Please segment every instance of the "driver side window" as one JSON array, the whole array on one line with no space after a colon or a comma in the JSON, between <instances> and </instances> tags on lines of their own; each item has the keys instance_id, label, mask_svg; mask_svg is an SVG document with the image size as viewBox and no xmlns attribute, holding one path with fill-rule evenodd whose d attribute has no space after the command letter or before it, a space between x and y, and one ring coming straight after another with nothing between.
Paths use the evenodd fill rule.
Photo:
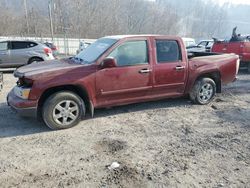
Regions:
<instances>
[{"instance_id":1,"label":"driver side window","mask_svg":"<svg viewBox=\"0 0 250 188\"><path fill-rule=\"evenodd\" d=\"M131 66L141 64L148 64L148 57L147 42L145 41L129 41L119 46L110 53L109 57L115 58L117 62L117 66L121 67L124 66Z\"/></svg>"}]
</instances>

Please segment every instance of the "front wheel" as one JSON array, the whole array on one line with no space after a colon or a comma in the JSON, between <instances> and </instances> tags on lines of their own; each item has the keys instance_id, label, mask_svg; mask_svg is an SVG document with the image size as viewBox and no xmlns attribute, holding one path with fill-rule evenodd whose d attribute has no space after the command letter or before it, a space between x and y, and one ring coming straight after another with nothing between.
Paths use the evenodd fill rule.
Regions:
<instances>
[{"instance_id":1,"label":"front wheel","mask_svg":"<svg viewBox=\"0 0 250 188\"><path fill-rule=\"evenodd\" d=\"M216 86L215 81L209 78L202 78L198 80L197 80L194 85L190 93L190 99L195 103L203 105L210 103L213 99L216 93Z\"/></svg>"},{"instance_id":2,"label":"front wheel","mask_svg":"<svg viewBox=\"0 0 250 188\"><path fill-rule=\"evenodd\" d=\"M50 96L45 102L43 106L42 112L42 116L44 121L48 127L55 130L71 128L79 123L83 115L85 115L85 105L82 99L77 95L71 92L59 92Z\"/></svg>"}]
</instances>

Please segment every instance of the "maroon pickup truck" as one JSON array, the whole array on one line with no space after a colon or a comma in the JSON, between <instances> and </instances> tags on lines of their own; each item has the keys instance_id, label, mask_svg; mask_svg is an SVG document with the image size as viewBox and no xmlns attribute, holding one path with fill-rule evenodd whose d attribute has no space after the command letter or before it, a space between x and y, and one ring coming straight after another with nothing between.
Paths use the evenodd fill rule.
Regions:
<instances>
[{"instance_id":1,"label":"maroon pickup truck","mask_svg":"<svg viewBox=\"0 0 250 188\"><path fill-rule=\"evenodd\" d=\"M185 47L181 38L169 36L147 35L137 35L135 36L112 36L101 38L76 56L68 59L56 60L32 64L20 68L15 71L14 76L18 78L17 84L8 95L7 100L9 105L23 116L30 116L41 117L48 127L55 129L60 129L69 128L78 124L88 111L93 117L94 109L161 99L179 97L189 95L192 101L199 104L208 104L213 98L216 93L221 92L221 86L234 81L238 72L239 66L239 56L232 54L226 54L222 55L214 54L195 53L188 57Z\"/></svg>"}]
</instances>

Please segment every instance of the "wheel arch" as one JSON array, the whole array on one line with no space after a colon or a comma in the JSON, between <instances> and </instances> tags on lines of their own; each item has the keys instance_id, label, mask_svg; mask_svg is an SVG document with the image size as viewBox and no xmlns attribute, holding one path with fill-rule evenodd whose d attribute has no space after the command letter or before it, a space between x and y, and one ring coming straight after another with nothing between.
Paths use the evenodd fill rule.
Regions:
<instances>
[{"instance_id":1,"label":"wheel arch","mask_svg":"<svg viewBox=\"0 0 250 188\"><path fill-rule=\"evenodd\" d=\"M30 57L27 63L30 64L32 59L39 59L43 61L45 60L41 57L37 56L32 56L34 57Z\"/></svg>"},{"instance_id":2,"label":"wheel arch","mask_svg":"<svg viewBox=\"0 0 250 188\"><path fill-rule=\"evenodd\" d=\"M221 76L219 71L212 71L214 72L203 73L201 74L196 78L194 83L198 80L202 78L210 78L215 82L216 86L216 93L221 93Z\"/></svg>"},{"instance_id":3,"label":"wheel arch","mask_svg":"<svg viewBox=\"0 0 250 188\"><path fill-rule=\"evenodd\" d=\"M62 85L64 86L59 86L53 87L46 89L40 97L38 103L38 113L37 111L38 118L41 118L43 105L47 98L53 94L62 91L70 91L78 95L84 102L86 106L86 108L91 114L92 117L94 113L94 108L92 103L89 97L89 95L87 91L84 87L76 85Z\"/></svg>"}]
</instances>

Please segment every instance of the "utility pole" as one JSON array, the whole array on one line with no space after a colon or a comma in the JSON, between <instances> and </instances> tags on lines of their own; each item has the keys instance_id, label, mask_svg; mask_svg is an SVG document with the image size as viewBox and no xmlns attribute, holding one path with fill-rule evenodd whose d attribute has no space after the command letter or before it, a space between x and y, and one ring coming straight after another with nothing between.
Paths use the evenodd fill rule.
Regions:
<instances>
[{"instance_id":1,"label":"utility pole","mask_svg":"<svg viewBox=\"0 0 250 188\"><path fill-rule=\"evenodd\" d=\"M53 42L54 40L54 34L53 27L52 12L52 0L49 1L48 9L49 7L49 12L50 26L51 36Z\"/></svg>"},{"instance_id":2,"label":"utility pole","mask_svg":"<svg viewBox=\"0 0 250 188\"><path fill-rule=\"evenodd\" d=\"M28 15L27 4L27 0L25 0L23 1L24 5L25 13L26 25L27 33L29 36L30 31L29 30L29 24Z\"/></svg>"}]
</instances>

